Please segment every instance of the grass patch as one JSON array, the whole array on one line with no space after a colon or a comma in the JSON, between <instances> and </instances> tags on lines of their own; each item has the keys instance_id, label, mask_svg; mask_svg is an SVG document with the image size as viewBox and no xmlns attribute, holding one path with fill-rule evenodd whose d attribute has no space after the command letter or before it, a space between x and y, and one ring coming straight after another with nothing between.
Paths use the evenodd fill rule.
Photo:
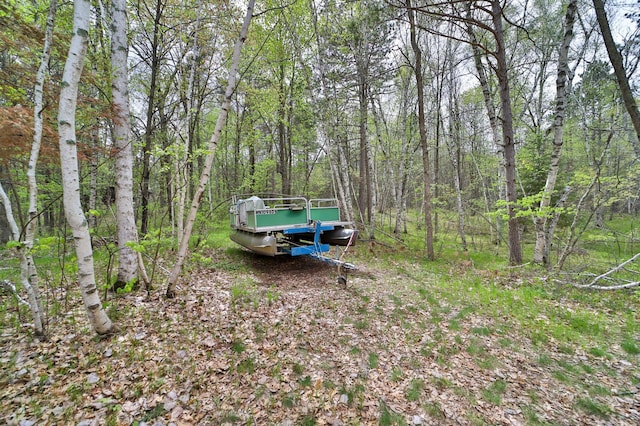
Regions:
<instances>
[{"instance_id":1,"label":"grass patch","mask_svg":"<svg viewBox=\"0 0 640 426\"><path fill-rule=\"evenodd\" d=\"M417 401L420 397L424 388L424 382L419 379L413 379L410 383L408 388L406 392L406 397L408 401Z\"/></svg>"},{"instance_id":2,"label":"grass patch","mask_svg":"<svg viewBox=\"0 0 640 426\"><path fill-rule=\"evenodd\" d=\"M249 357L239 362L236 369L238 373L243 374L250 374L256 371L256 365L255 360L251 357Z\"/></svg>"},{"instance_id":3,"label":"grass patch","mask_svg":"<svg viewBox=\"0 0 640 426\"><path fill-rule=\"evenodd\" d=\"M628 340L623 341L621 344L621 348L628 354L632 355L636 355L640 354L640 346L638 346L637 342L628 339Z\"/></svg>"},{"instance_id":4,"label":"grass patch","mask_svg":"<svg viewBox=\"0 0 640 426\"><path fill-rule=\"evenodd\" d=\"M583 398L579 398L576 402L576 407L591 415L595 415L604 419L608 419L612 411L610 407L604 404L592 399Z\"/></svg>"},{"instance_id":5,"label":"grass patch","mask_svg":"<svg viewBox=\"0 0 640 426\"><path fill-rule=\"evenodd\" d=\"M607 352L605 350L598 347L593 347L588 350L588 352L589 354L596 357L605 357L607 356Z\"/></svg>"},{"instance_id":6,"label":"grass patch","mask_svg":"<svg viewBox=\"0 0 640 426\"><path fill-rule=\"evenodd\" d=\"M502 396L506 390L507 383L503 380L497 380L488 387L481 392L485 400L495 405L500 405L502 400Z\"/></svg>"},{"instance_id":7,"label":"grass patch","mask_svg":"<svg viewBox=\"0 0 640 426\"><path fill-rule=\"evenodd\" d=\"M488 336L493 332L487 327L475 327L471 328L471 333L476 335L483 336Z\"/></svg>"},{"instance_id":8,"label":"grass patch","mask_svg":"<svg viewBox=\"0 0 640 426\"><path fill-rule=\"evenodd\" d=\"M368 364L370 369L374 369L378 367L379 363L379 358L377 354L373 352L370 352L368 356Z\"/></svg>"},{"instance_id":9,"label":"grass patch","mask_svg":"<svg viewBox=\"0 0 640 426\"><path fill-rule=\"evenodd\" d=\"M380 414L378 424L380 426L405 425L406 423L403 416L390 410L385 403L381 399L380 404Z\"/></svg>"}]
</instances>

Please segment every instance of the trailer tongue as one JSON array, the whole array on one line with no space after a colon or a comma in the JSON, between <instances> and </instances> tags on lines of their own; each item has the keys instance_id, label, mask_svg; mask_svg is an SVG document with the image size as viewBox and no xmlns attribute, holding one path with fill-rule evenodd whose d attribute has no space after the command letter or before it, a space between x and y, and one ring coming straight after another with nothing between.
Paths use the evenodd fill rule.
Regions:
<instances>
[{"instance_id":1,"label":"trailer tongue","mask_svg":"<svg viewBox=\"0 0 640 426\"><path fill-rule=\"evenodd\" d=\"M245 199L234 198L230 211L230 224L233 231L230 237L236 243L254 252L267 256L286 255L294 256L307 255L337 266L341 270L355 270L355 266L342 260L349 247L354 244L357 238L357 231L350 223L341 221L339 208L336 199L307 199L303 197L289 197L263 198L252 196ZM337 257L326 257L332 246L343 247L341 253L336 249ZM345 279L339 276L339 281Z\"/></svg>"}]
</instances>

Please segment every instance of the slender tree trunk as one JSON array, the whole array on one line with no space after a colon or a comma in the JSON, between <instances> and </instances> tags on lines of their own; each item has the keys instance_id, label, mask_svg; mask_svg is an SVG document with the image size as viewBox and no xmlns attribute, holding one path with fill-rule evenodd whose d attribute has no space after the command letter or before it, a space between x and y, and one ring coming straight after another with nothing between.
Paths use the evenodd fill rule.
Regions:
<instances>
[{"instance_id":1,"label":"slender tree trunk","mask_svg":"<svg viewBox=\"0 0 640 426\"><path fill-rule=\"evenodd\" d=\"M74 239L78 266L78 278L83 300L90 323L95 332L99 334L106 334L112 332L115 327L104 310L101 304L95 278L92 247L87 221L82 208L80 197L80 183L75 125L75 115L77 103L78 86L84 63L87 45L91 15L91 3L86 0L74 0L74 22L70 48L63 72L58 115L58 124L60 156L62 175L63 197L66 218L72 230Z\"/></svg>"},{"instance_id":2,"label":"slender tree trunk","mask_svg":"<svg viewBox=\"0 0 640 426\"><path fill-rule=\"evenodd\" d=\"M111 44L112 82L112 98L114 118L114 142L116 150L115 155L116 216L118 255L118 272L115 287L120 288L132 281L137 280L138 264L138 256L129 243L137 243L138 240L133 202L133 159L130 135L128 78L128 53L127 30L128 26L126 6L126 0L112 0Z\"/></svg>"},{"instance_id":3,"label":"slender tree trunk","mask_svg":"<svg viewBox=\"0 0 640 426\"><path fill-rule=\"evenodd\" d=\"M157 80L160 69L160 59L158 54L160 39L160 24L163 13L163 0L156 0L156 7L154 19L153 36L151 51L151 71L148 102L147 103L146 122L144 138L142 179L141 184L141 212L140 229L142 235L146 235L148 231L150 192L150 182L151 152L153 147L154 119L156 99L157 84Z\"/></svg>"},{"instance_id":4,"label":"slender tree trunk","mask_svg":"<svg viewBox=\"0 0 640 426\"><path fill-rule=\"evenodd\" d=\"M370 141L368 136L367 125L369 113L368 112L369 98L368 93L365 93L365 98L362 100L365 104L365 111L366 121L364 124L364 144L366 175L367 210L367 220L369 224L369 239L375 240L376 218L375 218L378 201L378 198L375 192L374 178L375 174L375 164L373 160L373 154Z\"/></svg>"},{"instance_id":5,"label":"slender tree trunk","mask_svg":"<svg viewBox=\"0 0 640 426\"><path fill-rule=\"evenodd\" d=\"M632 143L636 157L640 159L640 114L624 67L622 56L616 46L612 36L604 5L604 0L593 0L596 16L610 61L614 69L615 76L619 86L624 103L630 117L636 133L636 138Z\"/></svg>"},{"instance_id":6,"label":"slender tree trunk","mask_svg":"<svg viewBox=\"0 0 640 426\"><path fill-rule=\"evenodd\" d=\"M188 244L201 200L204 191L210 179L210 175L215 153L216 147L226 120L232 97L235 88L237 76L237 72L242 46L246 39L250 22L252 17L255 0L249 0L246 13L241 30L240 35L235 45L231 66L229 72L229 79L222 106L216 124L215 128L209 143L209 152L206 158L203 170L200 177L199 183L194 194L184 233L177 255L176 263L172 269L169 279L166 294L167 298L174 298L176 294L177 281L187 254Z\"/></svg>"},{"instance_id":7,"label":"slender tree trunk","mask_svg":"<svg viewBox=\"0 0 640 426\"><path fill-rule=\"evenodd\" d=\"M99 157L99 149L98 151L99 134L97 124L91 131L89 159L89 179L90 183L89 194L89 210L96 210L98 201L98 179ZM97 225L97 219L96 215L91 214L88 219L90 229L95 229Z\"/></svg>"},{"instance_id":8,"label":"slender tree trunk","mask_svg":"<svg viewBox=\"0 0 640 426\"><path fill-rule=\"evenodd\" d=\"M27 177L29 188L29 206L28 210L29 218L26 226L24 238L24 246L20 248L21 255L22 279L23 284L28 289L30 304L35 303L35 307L31 308L34 318L35 332L37 336L44 338L45 334L44 325L41 317L43 312L41 304L37 270L31 252L36 236L38 217L38 190L36 174L43 132L43 115L44 103L43 98L45 81L49 71L49 65L54 27L57 10L57 0L52 0L49 7L45 30L45 36L41 61L36 77L36 83L34 89L34 136L27 171ZM18 232L17 241L21 237Z\"/></svg>"},{"instance_id":9,"label":"slender tree trunk","mask_svg":"<svg viewBox=\"0 0 640 426\"><path fill-rule=\"evenodd\" d=\"M517 196L516 177L515 144L508 72L502 17L502 8L499 0L491 0L496 48L495 56L497 65L495 70L499 84L502 115L502 137L504 150L506 193L508 220L509 262L513 265L522 264L522 256L520 236L516 211Z\"/></svg>"},{"instance_id":10,"label":"slender tree trunk","mask_svg":"<svg viewBox=\"0 0 640 426\"><path fill-rule=\"evenodd\" d=\"M422 150L423 172L424 196L425 233L427 258L431 260L435 259L433 243L433 227L431 213L431 184L429 156L424 106L424 93L422 69L422 52L417 40L415 20L414 12L411 4L411 0L406 0L406 6L409 19L411 44L415 57L414 71L416 79L418 110L418 119L420 139L420 143Z\"/></svg>"},{"instance_id":11,"label":"slender tree trunk","mask_svg":"<svg viewBox=\"0 0 640 426\"><path fill-rule=\"evenodd\" d=\"M30 256L26 249L25 244L17 247L20 259L21 273L21 283L27 292L28 298L28 304L33 317L34 329L35 335L40 339L46 339L44 327L43 312L41 305L37 279L33 280L30 276L30 264L33 260L29 260ZM14 217L9 198L5 192L0 181L0 202L4 207L4 211L10 230L11 238L16 241L20 241L20 231Z\"/></svg>"},{"instance_id":12,"label":"slender tree trunk","mask_svg":"<svg viewBox=\"0 0 640 426\"><path fill-rule=\"evenodd\" d=\"M277 128L278 136L278 160L277 171L281 177L281 188L283 194L291 194L290 168L291 160L291 153L289 148L288 131L289 130L287 109L288 110L287 92L285 84L285 63L282 61L279 68L279 88L278 93L279 97L278 110L278 124Z\"/></svg>"},{"instance_id":13,"label":"slender tree trunk","mask_svg":"<svg viewBox=\"0 0 640 426\"><path fill-rule=\"evenodd\" d=\"M595 168L595 173L576 205L574 217L572 223L569 228L569 234L566 240L566 243L561 253L560 253L558 262L555 266L556 270L561 270L568 257L573 251L581 235L588 225L600 206L600 203L594 201L594 206L591 211L591 214L586 221L580 215L584 205L587 201L590 195L595 198L592 194L593 189L598 186L602 170L602 166L608 152L614 133L613 127L609 132L605 146L599 158L592 161ZM577 230L579 222L583 223L582 228Z\"/></svg>"},{"instance_id":14,"label":"slender tree trunk","mask_svg":"<svg viewBox=\"0 0 640 426\"><path fill-rule=\"evenodd\" d=\"M462 183L460 167L460 159L461 155L460 150L460 116L457 97L458 93L454 74L453 76L454 67L450 67L448 82L449 84L449 103L448 107L449 113L449 144L447 144L447 148L452 164L454 176L454 182L456 194L456 203L458 218L458 231L461 239L462 249L467 252L467 246L464 217L464 206L462 196ZM453 55L449 52L449 62L453 64L454 60Z\"/></svg>"},{"instance_id":15,"label":"slender tree trunk","mask_svg":"<svg viewBox=\"0 0 640 426\"><path fill-rule=\"evenodd\" d=\"M347 222L354 223L354 216L350 193L349 192L351 184L348 165L344 154L341 150L338 133L337 125L332 125L325 116L321 122L321 129L328 141L327 154L333 179L336 185L339 202L342 214ZM316 104L318 98L324 102L327 98L328 87L322 52L324 51L318 28L318 18L315 0L311 0L311 4L314 29L314 33L316 40L316 52L320 77L320 94L316 100Z\"/></svg>"},{"instance_id":16,"label":"slender tree trunk","mask_svg":"<svg viewBox=\"0 0 640 426\"><path fill-rule=\"evenodd\" d=\"M409 147L411 142L411 135L415 133L409 120L409 110L410 100L409 98L410 88L408 77L406 82L403 77L403 96L402 107L400 113L401 145L401 149L399 161L400 166L398 186L395 201L397 209L395 219L394 234L399 235L406 231L406 215L408 188L408 181L410 165Z\"/></svg>"},{"instance_id":17,"label":"slender tree trunk","mask_svg":"<svg viewBox=\"0 0 640 426\"><path fill-rule=\"evenodd\" d=\"M467 2L467 20L466 29L470 42L473 53L474 61L478 79L482 90L484 102L492 133L493 141L499 163L497 172L498 184L498 199L505 199L505 176L504 147L500 133L498 119L491 90L482 60L482 53L477 38L473 29L469 22L471 15L470 2ZM502 220L497 214L495 223L497 238L495 240L497 244L501 239L502 231Z\"/></svg>"},{"instance_id":18,"label":"slender tree trunk","mask_svg":"<svg viewBox=\"0 0 640 426\"><path fill-rule=\"evenodd\" d=\"M548 246L551 242L553 235L548 232L548 221L551 216L547 212L551 202L551 197L555 189L563 143L563 128L565 112L567 101L567 81L570 85L572 77L568 59L570 44L573 38L573 28L577 7L577 0L570 0L567 6L564 28L564 36L559 50L558 67L556 83L556 97L555 116L553 126L554 133L550 167L548 173L539 208L539 214L534 217L534 224L536 235L536 241L533 260L536 263L549 264L549 260L545 254L549 253Z\"/></svg>"},{"instance_id":19,"label":"slender tree trunk","mask_svg":"<svg viewBox=\"0 0 640 426\"><path fill-rule=\"evenodd\" d=\"M194 106L196 71L198 63L199 51L199 41L198 37L200 25L201 3L199 0L196 15L195 28L193 34L193 53L188 61L190 62L190 66L187 83L187 88L183 98L183 103L185 111L185 116L183 123L185 138L183 143L178 142L175 157L175 169L174 180L176 183L176 200L172 200L172 205L177 204L176 208L174 209L177 228L177 237L178 247L182 242L182 238L184 234L184 227L185 217L184 217L193 168L189 158L193 159L195 140L195 117L196 115Z\"/></svg>"},{"instance_id":20,"label":"slender tree trunk","mask_svg":"<svg viewBox=\"0 0 640 426\"><path fill-rule=\"evenodd\" d=\"M566 186L556 205L556 210L552 218L548 221L548 225L546 227L546 231L547 235L545 237L547 241L547 244L545 244L545 249L544 258L547 259L547 262L550 262L550 252L552 245L553 237L558 223L561 215L560 213L560 209L563 209L566 202L571 191L571 187Z\"/></svg>"},{"instance_id":21,"label":"slender tree trunk","mask_svg":"<svg viewBox=\"0 0 640 426\"><path fill-rule=\"evenodd\" d=\"M359 74L358 83L359 115L358 116L359 138L359 168L358 191L358 206L362 223L365 224L370 220L370 204L368 200L368 171L367 150L368 146L367 141L367 129L368 113L366 93L366 84L365 77ZM358 74L362 71L358 67Z\"/></svg>"}]
</instances>

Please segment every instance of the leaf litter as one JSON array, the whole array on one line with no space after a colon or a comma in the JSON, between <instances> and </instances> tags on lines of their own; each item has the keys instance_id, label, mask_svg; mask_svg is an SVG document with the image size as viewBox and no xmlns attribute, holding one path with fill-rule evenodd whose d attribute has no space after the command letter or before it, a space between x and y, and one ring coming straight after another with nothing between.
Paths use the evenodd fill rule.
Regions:
<instances>
[{"instance_id":1,"label":"leaf litter","mask_svg":"<svg viewBox=\"0 0 640 426\"><path fill-rule=\"evenodd\" d=\"M368 424L450 425L599 424L635 425L640 423L639 365L620 357L599 359L584 353L580 348L569 354L553 350L552 341L543 350L518 333L518 326L505 317L502 326L480 312L441 304L427 304L405 276L369 267L350 276L347 287L335 283L336 273L330 266L307 258L263 258L242 254L247 270L199 269L185 274L177 300L165 300L158 289L147 299L137 292L109 300L122 332L109 339L96 339L86 325L81 309L75 309L50 326L51 338L46 342L35 342L28 334L5 330L1 333L0 378L0 421L9 425L52 424L102 425L107 424L130 425L308 424L331 425ZM424 282L420 286L437 294L437 282Z\"/></svg>"}]
</instances>

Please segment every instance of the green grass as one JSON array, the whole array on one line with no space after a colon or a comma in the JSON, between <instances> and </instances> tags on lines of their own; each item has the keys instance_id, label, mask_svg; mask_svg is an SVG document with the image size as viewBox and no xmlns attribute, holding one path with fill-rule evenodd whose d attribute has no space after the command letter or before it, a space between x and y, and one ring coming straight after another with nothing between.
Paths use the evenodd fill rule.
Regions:
<instances>
[{"instance_id":1,"label":"green grass","mask_svg":"<svg viewBox=\"0 0 640 426\"><path fill-rule=\"evenodd\" d=\"M406 423L402 415L394 412L389 409L382 399L380 402L380 412L378 424L381 426L406 425Z\"/></svg>"},{"instance_id":2,"label":"green grass","mask_svg":"<svg viewBox=\"0 0 640 426\"><path fill-rule=\"evenodd\" d=\"M502 396L506 390L507 384L504 380L497 380L482 391L482 395L484 399L491 403L495 405L500 405L502 400Z\"/></svg>"},{"instance_id":3,"label":"green grass","mask_svg":"<svg viewBox=\"0 0 640 426\"><path fill-rule=\"evenodd\" d=\"M368 356L368 362L369 368L374 369L375 369L378 367L379 363L379 357L376 353L372 352L370 352Z\"/></svg>"},{"instance_id":4,"label":"green grass","mask_svg":"<svg viewBox=\"0 0 640 426\"><path fill-rule=\"evenodd\" d=\"M585 398L579 398L576 402L576 406L580 409L589 414L594 415L600 417L604 419L608 419L612 412L611 408L605 404L598 402L597 400Z\"/></svg>"},{"instance_id":5,"label":"green grass","mask_svg":"<svg viewBox=\"0 0 640 426\"><path fill-rule=\"evenodd\" d=\"M417 401L420 397L424 388L424 382L419 379L413 379L410 383L407 389L406 393L406 397L408 401Z\"/></svg>"},{"instance_id":6,"label":"green grass","mask_svg":"<svg viewBox=\"0 0 640 426\"><path fill-rule=\"evenodd\" d=\"M639 355L640 353L640 346L638 342L629 339L622 342L621 345L622 349L628 354L633 355Z\"/></svg>"}]
</instances>

